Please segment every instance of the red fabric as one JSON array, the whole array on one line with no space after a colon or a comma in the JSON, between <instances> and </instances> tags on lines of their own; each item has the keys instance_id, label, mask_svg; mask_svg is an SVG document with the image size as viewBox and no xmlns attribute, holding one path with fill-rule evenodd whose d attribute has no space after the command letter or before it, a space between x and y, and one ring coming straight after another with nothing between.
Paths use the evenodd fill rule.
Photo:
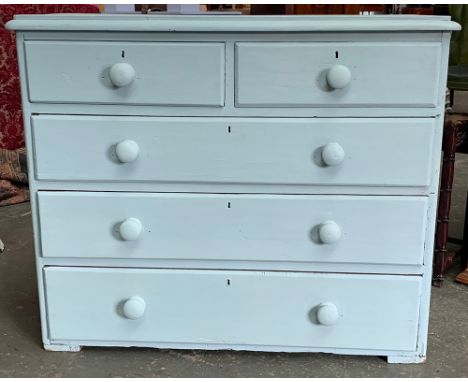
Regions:
<instances>
[{"instance_id":1,"label":"red fabric","mask_svg":"<svg viewBox=\"0 0 468 382\"><path fill-rule=\"evenodd\" d=\"M22 116L19 79L15 37L14 33L5 29L4 24L8 21L12 19L15 14L37 14L60 13L99 13L99 8L94 5L77 5L69 4L65 5L55 4L46 5L42 4L20 4L16 5L0 5L0 148L13 150L24 146L24 140Z\"/></svg>"}]
</instances>

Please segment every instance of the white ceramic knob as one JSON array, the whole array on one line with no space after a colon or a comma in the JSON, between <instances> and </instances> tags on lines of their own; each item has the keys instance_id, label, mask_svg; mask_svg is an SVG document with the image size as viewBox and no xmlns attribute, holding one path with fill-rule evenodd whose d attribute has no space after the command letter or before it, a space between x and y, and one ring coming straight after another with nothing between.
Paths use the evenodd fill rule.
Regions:
<instances>
[{"instance_id":1,"label":"white ceramic knob","mask_svg":"<svg viewBox=\"0 0 468 382\"><path fill-rule=\"evenodd\" d=\"M325 145L322 150L322 159L325 165L330 166L336 166L340 165L343 161L345 157L345 153L343 148L340 144L335 142L332 142Z\"/></svg>"},{"instance_id":2,"label":"white ceramic knob","mask_svg":"<svg viewBox=\"0 0 468 382\"><path fill-rule=\"evenodd\" d=\"M342 89L349 85L352 78L350 70L346 66L342 65L336 65L328 70L326 78L329 86L334 89Z\"/></svg>"},{"instance_id":3,"label":"white ceramic knob","mask_svg":"<svg viewBox=\"0 0 468 382\"><path fill-rule=\"evenodd\" d=\"M134 296L125 301L123 305L123 313L126 318L133 320L139 319L140 318L144 315L146 307L146 303L145 302L141 297L137 296Z\"/></svg>"},{"instance_id":4,"label":"white ceramic knob","mask_svg":"<svg viewBox=\"0 0 468 382\"><path fill-rule=\"evenodd\" d=\"M135 71L131 65L127 63L118 63L111 66L109 71L109 75L110 79L114 86L119 87L124 87L130 85L134 80L136 75Z\"/></svg>"},{"instance_id":5,"label":"white ceramic knob","mask_svg":"<svg viewBox=\"0 0 468 382\"><path fill-rule=\"evenodd\" d=\"M333 221L326 221L320 225L318 231L319 238L322 243L327 244L334 244L340 240L342 234L341 229L338 224Z\"/></svg>"},{"instance_id":6,"label":"white ceramic knob","mask_svg":"<svg viewBox=\"0 0 468 382\"><path fill-rule=\"evenodd\" d=\"M123 163L133 162L138 156L139 154L139 146L135 141L131 140L124 140L116 145L115 150L116 155L118 160Z\"/></svg>"},{"instance_id":7,"label":"white ceramic knob","mask_svg":"<svg viewBox=\"0 0 468 382\"><path fill-rule=\"evenodd\" d=\"M326 302L319 305L317 311L317 319L318 321L321 325L330 326L334 324L338 321L339 317L339 313L337 308L334 304L330 302Z\"/></svg>"},{"instance_id":8,"label":"white ceramic knob","mask_svg":"<svg viewBox=\"0 0 468 382\"><path fill-rule=\"evenodd\" d=\"M119 233L123 240L128 241L133 241L137 239L141 234L143 227L141 221L136 218L128 218L121 223L119 227Z\"/></svg>"}]
</instances>

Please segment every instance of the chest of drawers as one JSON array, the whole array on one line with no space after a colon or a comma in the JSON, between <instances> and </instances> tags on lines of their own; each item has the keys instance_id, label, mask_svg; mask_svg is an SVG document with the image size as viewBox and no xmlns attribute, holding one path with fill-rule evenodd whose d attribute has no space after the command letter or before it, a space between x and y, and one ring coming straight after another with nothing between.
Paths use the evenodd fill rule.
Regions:
<instances>
[{"instance_id":1,"label":"chest of drawers","mask_svg":"<svg viewBox=\"0 0 468 382\"><path fill-rule=\"evenodd\" d=\"M16 30L19 54L44 348L51 350L78 350L83 346L141 346L161 348L220 349L382 355L390 362L423 362L426 354L432 255L449 42L451 31L460 27L445 17L289 17L41 15L16 17L7 27Z\"/></svg>"}]
</instances>

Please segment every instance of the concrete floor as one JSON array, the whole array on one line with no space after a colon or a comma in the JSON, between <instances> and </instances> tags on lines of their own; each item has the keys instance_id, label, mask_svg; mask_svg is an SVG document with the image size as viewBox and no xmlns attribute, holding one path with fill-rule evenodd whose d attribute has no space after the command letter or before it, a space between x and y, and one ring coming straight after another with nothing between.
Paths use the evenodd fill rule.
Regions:
<instances>
[{"instance_id":1,"label":"concrete floor","mask_svg":"<svg viewBox=\"0 0 468 382\"><path fill-rule=\"evenodd\" d=\"M298 354L215 351L211 352L121 348L84 348L80 353L54 353L43 350L41 343L30 209L29 202L19 205L0 208L0 236L6 245L5 252L0 255L0 377L315 377L468 377L468 286L454 283L453 278L459 267L455 266L442 288L432 288L431 312L427 363L417 365L391 365L379 357L342 356L322 354ZM468 174L468 155L457 155L456 170L451 217L450 235L461 238ZM468 105L468 92L455 97L455 109L461 110L462 105Z\"/></svg>"}]
</instances>

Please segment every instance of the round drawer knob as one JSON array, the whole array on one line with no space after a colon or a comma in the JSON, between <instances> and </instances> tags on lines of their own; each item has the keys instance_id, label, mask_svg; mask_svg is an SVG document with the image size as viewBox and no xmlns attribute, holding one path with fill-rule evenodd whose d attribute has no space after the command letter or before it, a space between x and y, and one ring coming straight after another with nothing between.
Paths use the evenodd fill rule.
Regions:
<instances>
[{"instance_id":1,"label":"round drawer knob","mask_svg":"<svg viewBox=\"0 0 468 382\"><path fill-rule=\"evenodd\" d=\"M145 302L142 298L137 296L133 296L124 302L123 307L123 313L126 318L134 320L141 318L144 315L146 307L146 303Z\"/></svg>"},{"instance_id":2,"label":"round drawer knob","mask_svg":"<svg viewBox=\"0 0 468 382\"><path fill-rule=\"evenodd\" d=\"M349 85L351 81L351 73L349 69L345 66L341 65L336 65L328 70L326 78L329 86L334 89L342 89Z\"/></svg>"},{"instance_id":3,"label":"round drawer knob","mask_svg":"<svg viewBox=\"0 0 468 382\"><path fill-rule=\"evenodd\" d=\"M343 161L345 157L345 153L343 147L339 144L335 142L332 142L325 145L322 150L322 159L325 165L330 166L336 166L340 165Z\"/></svg>"},{"instance_id":4,"label":"round drawer knob","mask_svg":"<svg viewBox=\"0 0 468 382\"><path fill-rule=\"evenodd\" d=\"M318 232L320 241L325 244L332 244L338 242L340 239L342 234L341 229L338 224L333 221L327 221L323 223L319 226Z\"/></svg>"},{"instance_id":5,"label":"round drawer knob","mask_svg":"<svg viewBox=\"0 0 468 382\"><path fill-rule=\"evenodd\" d=\"M338 321L339 317L339 313L337 308L334 304L330 302L326 302L319 305L317 311L317 319L320 325L330 326L333 325Z\"/></svg>"},{"instance_id":6,"label":"round drawer knob","mask_svg":"<svg viewBox=\"0 0 468 382\"><path fill-rule=\"evenodd\" d=\"M123 240L128 241L132 241L137 239L140 235L142 231L143 227L141 221L135 218L128 218L120 224L119 229L120 236L121 236Z\"/></svg>"},{"instance_id":7,"label":"round drawer knob","mask_svg":"<svg viewBox=\"0 0 468 382\"><path fill-rule=\"evenodd\" d=\"M116 155L118 160L123 163L133 162L138 156L139 154L139 146L135 141L131 140L124 140L116 145L115 150Z\"/></svg>"},{"instance_id":8,"label":"round drawer knob","mask_svg":"<svg viewBox=\"0 0 468 382\"><path fill-rule=\"evenodd\" d=\"M111 81L114 86L119 87L124 87L130 85L134 80L136 75L135 71L131 65L127 63L118 63L111 66L109 72L109 76Z\"/></svg>"}]
</instances>

